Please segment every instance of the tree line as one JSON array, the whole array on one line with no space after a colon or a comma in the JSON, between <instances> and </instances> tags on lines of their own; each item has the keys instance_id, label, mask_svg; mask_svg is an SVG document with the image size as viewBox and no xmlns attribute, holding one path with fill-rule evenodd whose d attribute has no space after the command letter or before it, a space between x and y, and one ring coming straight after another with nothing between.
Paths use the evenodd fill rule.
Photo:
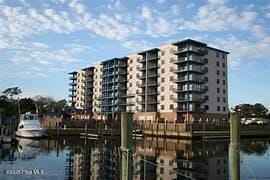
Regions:
<instances>
[{"instance_id":1,"label":"tree line","mask_svg":"<svg viewBox=\"0 0 270 180\"><path fill-rule=\"evenodd\" d=\"M259 118L263 118L270 119L270 113L267 107L266 108L263 104L257 103L253 104L242 104L236 105L233 109L234 111L239 112L242 118L250 118L254 117Z\"/></svg>"},{"instance_id":2,"label":"tree line","mask_svg":"<svg viewBox=\"0 0 270 180\"><path fill-rule=\"evenodd\" d=\"M19 112L22 114L27 112L31 112L33 113L38 112L39 116L43 116L45 114L54 113L52 114L59 115L65 113L69 113L71 109L68 105L66 99L56 100L54 98L47 96L43 96L39 95L34 97L24 98L19 99L19 95L23 92L20 88L16 87L12 87L4 90L0 92L0 115L2 119L3 120L13 118L13 119L18 117L19 116Z\"/></svg>"}]
</instances>

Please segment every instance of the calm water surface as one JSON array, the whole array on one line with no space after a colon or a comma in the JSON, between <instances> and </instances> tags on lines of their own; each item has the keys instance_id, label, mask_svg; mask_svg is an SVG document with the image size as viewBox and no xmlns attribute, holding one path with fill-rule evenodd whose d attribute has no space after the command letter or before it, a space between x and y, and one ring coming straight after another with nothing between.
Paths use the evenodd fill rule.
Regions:
<instances>
[{"instance_id":1,"label":"calm water surface","mask_svg":"<svg viewBox=\"0 0 270 180\"><path fill-rule=\"evenodd\" d=\"M108 139L88 140L72 137L64 137L56 139L36 140L20 139L16 142L12 144L0 144L0 179L80 179L119 179L120 171L120 139ZM148 180L155 179L189 179L188 177L195 179L203 179L216 180L231 179L230 169L232 168L230 158L229 141L213 141L207 142L183 140L177 140L158 138L146 138L143 140L137 140L134 144L133 179L144 179ZM241 141L240 162L240 172L241 179L270 179L270 143L269 139L246 139Z\"/></svg>"}]
</instances>

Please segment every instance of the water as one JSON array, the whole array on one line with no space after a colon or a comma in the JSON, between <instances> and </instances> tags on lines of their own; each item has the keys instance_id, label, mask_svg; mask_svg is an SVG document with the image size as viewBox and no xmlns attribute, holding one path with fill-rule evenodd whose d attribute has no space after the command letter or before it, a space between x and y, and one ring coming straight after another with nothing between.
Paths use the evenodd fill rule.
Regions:
<instances>
[{"instance_id":1,"label":"water","mask_svg":"<svg viewBox=\"0 0 270 180\"><path fill-rule=\"evenodd\" d=\"M77 137L63 137L57 139L35 140L20 139L18 142L11 144L4 144L0 145L0 179L71 179L120 179L120 139L109 139L89 140L81 139ZM231 179L230 169L231 169L229 145L229 141L213 141L207 142L183 140L177 140L158 138L146 138L143 140L136 140L134 147L135 155L133 163L133 179L144 179L148 180L155 179L189 179L188 177L195 179L203 179L216 180ZM270 143L269 139L246 139L241 141L240 162L240 173L241 179L270 179Z\"/></svg>"}]
</instances>

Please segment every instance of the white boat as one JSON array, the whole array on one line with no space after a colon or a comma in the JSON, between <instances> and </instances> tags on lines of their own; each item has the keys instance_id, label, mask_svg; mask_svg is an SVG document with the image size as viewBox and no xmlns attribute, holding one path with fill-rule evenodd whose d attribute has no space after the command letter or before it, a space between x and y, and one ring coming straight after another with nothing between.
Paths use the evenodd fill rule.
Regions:
<instances>
[{"instance_id":1,"label":"white boat","mask_svg":"<svg viewBox=\"0 0 270 180\"><path fill-rule=\"evenodd\" d=\"M20 121L18 126L18 130L16 132L16 136L28 138L39 138L43 136L44 134L44 130L45 129L41 128L40 122L38 118L37 114L36 114L27 113L20 116Z\"/></svg>"}]
</instances>

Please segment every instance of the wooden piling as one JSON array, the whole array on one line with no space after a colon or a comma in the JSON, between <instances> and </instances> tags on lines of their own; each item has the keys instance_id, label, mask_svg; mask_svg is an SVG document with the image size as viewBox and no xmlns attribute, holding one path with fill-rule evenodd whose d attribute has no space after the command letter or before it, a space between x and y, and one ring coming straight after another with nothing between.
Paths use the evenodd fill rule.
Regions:
<instances>
[{"instance_id":1,"label":"wooden piling","mask_svg":"<svg viewBox=\"0 0 270 180\"><path fill-rule=\"evenodd\" d=\"M121 113L121 147L122 151L121 172L121 180L130 180L133 178L132 175L132 171L133 159L132 155L133 153L132 148L133 142L132 134L133 136L133 115L132 113L128 113L125 112Z\"/></svg>"},{"instance_id":2,"label":"wooden piling","mask_svg":"<svg viewBox=\"0 0 270 180\"><path fill-rule=\"evenodd\" d=\"M233 180L239 180L240 178L240 156L239 152L240 136L240 114L235 112L230 114L230 178Z\"/></svg>"}]
</instances>

